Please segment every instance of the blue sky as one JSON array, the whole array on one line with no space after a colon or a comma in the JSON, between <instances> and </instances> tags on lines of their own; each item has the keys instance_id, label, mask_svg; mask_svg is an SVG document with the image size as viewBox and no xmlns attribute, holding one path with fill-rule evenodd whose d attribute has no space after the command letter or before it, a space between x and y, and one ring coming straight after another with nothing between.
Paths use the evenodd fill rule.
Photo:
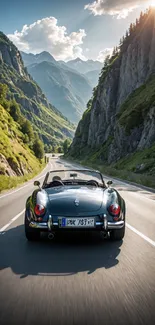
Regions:
<instances>
[{"instance_id":1,"label":"blue sky","mask_svg":"<svg viewBox=\"0 0 155 325\"><path fill-rule=\"evenodd\" d=\"M21 50L28 52L37 53L46 50L53 54L56 59L69 60L78 56L84 59L98 59L103 60L105 55L111 48L119 43L119 40L123 35L129 26L130 22L134 22L139 15L140 11L144 9L152 0L122 0L96 0L94 3L93 0L28 0L24 1L18 0L6 0L1 3L0 18L0 28L17 46ZM27 25L27 27L23 29L23 25Z\"/></svg>"}]
</instances>

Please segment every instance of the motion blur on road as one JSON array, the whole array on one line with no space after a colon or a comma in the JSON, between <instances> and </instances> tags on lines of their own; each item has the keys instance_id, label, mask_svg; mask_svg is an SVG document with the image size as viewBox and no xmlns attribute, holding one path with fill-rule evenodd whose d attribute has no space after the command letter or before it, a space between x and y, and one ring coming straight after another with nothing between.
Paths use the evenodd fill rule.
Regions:
<instances>
[{"instance_id":1,"label":"motion blur on road","mask_svg":"<svg viewBox=\"0 0 155 325\"><path fill-rule=\"evenodd\" d=\"M55 238L53 242L44 237L40 242L31 243L26 240L23 227L25 202L34 189L32 180L19 188L0 195L0 324L21 324L25 325L40 324L103 324L107 325L112 324L127 324L144 325L155 324L155 202L155 193L114 180L114 185L126 201L127 209L127 225L125 239L121 242L112 242L103 239L97 234L85 234L65 236L61 238ZM43 181L45 173L50 169L77 168L76 164L69 163L56 156L51 157L47 167L36 179Z\"/></svg>"}]
</instances>

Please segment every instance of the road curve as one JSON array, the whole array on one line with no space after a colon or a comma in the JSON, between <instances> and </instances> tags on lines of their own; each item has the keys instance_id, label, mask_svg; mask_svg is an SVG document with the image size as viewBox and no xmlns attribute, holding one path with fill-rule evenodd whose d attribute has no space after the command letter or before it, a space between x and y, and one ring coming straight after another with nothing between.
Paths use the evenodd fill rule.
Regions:
<instances>
[{"instance_id":1,"label":"road curve","mask_svg":"<svg viewBox=\"0 0 155 325\"><path fill-rule=\"evenodd\" d=\"M155 194L135 186L114 180L114 185L125 199L127 204L127 227L124 242L118 243L100 239L98 235L64 237L53 242L43 239L38 243L28 243L25 237L23 224L24 216L24 206L26 199L34 189L32 181L16 190L0 195L0 325L6 324L15 325L21 324L25 325L42 324L60 325L65 324L83 324L96 325L103 324L108 325L119 324L144 325L155 324L155 203ZM53 159L39 177L41 182L46 171L50 169L69 168L77 167L76 164L68 163L59 159Z\"/></svg>"}]
</instances>

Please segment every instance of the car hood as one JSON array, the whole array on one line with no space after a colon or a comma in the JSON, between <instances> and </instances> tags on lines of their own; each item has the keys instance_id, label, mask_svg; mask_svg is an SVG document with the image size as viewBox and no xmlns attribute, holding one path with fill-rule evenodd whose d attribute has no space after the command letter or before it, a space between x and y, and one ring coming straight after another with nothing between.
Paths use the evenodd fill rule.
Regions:
<instances>
[{"instance_id":1,"label":"car hood","mask_svg":"<svg viewBox=\"0 0 155 325\"><path fill-rule=\"evenodd\" d=\"M103 201L104 189L98 188L93 188L84 187L84 186L76 188L74 187L69 187L68 186L64 187L51 189L47 189L46 191L48 196L48 210L51 214L56 215L80 215L84 213L97 212L101 208Z\"/></svg>"}]
</instances>

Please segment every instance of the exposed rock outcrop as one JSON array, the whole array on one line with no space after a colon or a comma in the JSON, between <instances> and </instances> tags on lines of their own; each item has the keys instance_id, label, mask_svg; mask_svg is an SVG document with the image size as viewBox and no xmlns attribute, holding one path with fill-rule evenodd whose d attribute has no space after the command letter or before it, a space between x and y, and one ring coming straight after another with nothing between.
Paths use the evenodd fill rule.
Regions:
<instances>
[{"instance_id":1,"label":"exposed rock outcrop","mask_svg":"<svg viewBox=\"0 0 155 325\"><path fill-rule=\"evenodd\" d=\"M111 65L107 73L100 81L91 108L85 112L83 118L79 124L69 153L75 157L77 151L83 155L85 147L96 150L102 147L101 154L101 159L105 160L109 163L116 161L125 156L129 153L133 153L137 150L146 148L152 145L155 141L155 11L149 11L144 20L143 24L137 27L136 32L133 32L129 39L122 48L118 56ZM108 148L105 155L105 150L107 144Z\"/></svg>"}]
</instances>

